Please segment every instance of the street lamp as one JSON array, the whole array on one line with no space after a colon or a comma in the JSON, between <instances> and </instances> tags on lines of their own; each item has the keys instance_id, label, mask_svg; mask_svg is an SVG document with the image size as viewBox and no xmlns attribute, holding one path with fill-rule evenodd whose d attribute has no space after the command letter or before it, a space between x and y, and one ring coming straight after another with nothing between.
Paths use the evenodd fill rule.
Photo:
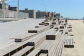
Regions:
<instances>
[{"instance_id":1,"label":"street lamp","mask_svg":"<svg viewBox=\"0 0 84 56\"><path fill-rule=\"evenodd\" d=\"M19 11L19 0L18 1L18 13Z\"/></svg>"},{"instance_id":2,"label":"street lamp","mask_svg":"<svg viewBox=\"0 0 84 56\"><path fill-rule=\"evenodd\" d=\"M18 3L17 8L17 14L16 18L20 17L19 16L19 0L18 1L17 5Z\"/></svg>"}]
</instances>

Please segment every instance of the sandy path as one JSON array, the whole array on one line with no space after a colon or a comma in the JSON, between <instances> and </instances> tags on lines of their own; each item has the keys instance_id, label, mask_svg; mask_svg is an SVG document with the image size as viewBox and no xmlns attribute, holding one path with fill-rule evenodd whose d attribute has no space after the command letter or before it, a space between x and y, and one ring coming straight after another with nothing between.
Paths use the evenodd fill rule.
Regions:
<instances>
[{"instance_id":1,"label":"sandy path","mask_svg":"<svg viewBox=\"0 0 84 56\"><path fill-rule=\"evenodd\" d=\"M75 43L74 46L75 44L75 48L70 49L72 48L69 49L65 48L63 52L63 56L84 56L84 23L80 20L72 20L74 21L69 21L70 24L71 22L71 24L73 28L72 27L73 31L72 34L75 36L71 37L74 39Z\"/></svg>"}]
</instances>

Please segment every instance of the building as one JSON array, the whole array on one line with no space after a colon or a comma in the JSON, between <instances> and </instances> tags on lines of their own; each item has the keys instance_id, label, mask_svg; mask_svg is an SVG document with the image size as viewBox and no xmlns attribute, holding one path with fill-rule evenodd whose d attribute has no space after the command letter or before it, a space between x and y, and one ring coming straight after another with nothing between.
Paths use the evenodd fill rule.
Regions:
<instances>
[{"instance_id":1,"label":"building","mask_svg":"<svg viewBox=\"0 0 84 56\"><path fill-rule=\"evenodd\" d=\"M39 9L36 13L36 18L42 18L46 17L47 18L54 17L55 14L56 16L56 12L51 12L39 11Z\"/></svg>"},{"instance_id":2,"label":"building","mask_svg":"<svg viewBox=\"0 0 84 56\"><path fill-rule=\"evenodd\" d=\"M29 18L36 18L36 11L34 10L28 10L29 16Z\"/></svg>"},{"instance_id":3,"label":"building","mask_svg":"<svg viewBox=\"0 0 84 56\"><path fill-rule=\"evenodd\" d=\"M8 10L9 9L9 5L5 3L5 9ZM0 9L2 9L2 3L0 3Z\"/></svg>"},{"instance_id":4,"label":"building","mask_svg":"<svg viewBox=\"0 0 84 56\"><path fill-rule=\"evenodd\" d=\"M25 10L20 10L18 11L28 13L28 9L26 7Z\"/></svg>"},{"instance_id":5,"label":"building","mask_svg":"<svg viewBox=\"0 0 84 56\"><path fill-rule=\"evenodd\" d=\"M0 9L2 9L2 4L0 2Z\"/></svg>"},{"instance_id":6,"label":"building","mask_svg":"<svg viewBox=\"0 0 84 56\"><path fill-rule=\"evenodd\" d=\"M5 3L5 9L8 10L17 11L17 7L12 7L9 5ZM0 3L0 9L2 9L2 3Z\"/></svg>"},{"instance_id":7,"label":"building","mask_svg":"<svg viewBox=\"0 0 84 56\"><path fill-rule=\"evenodd\" d=\"M36 18L44 18L46 14L46 12L41 11L37 11L36 14Z\"/></svg>"},{"instance_id":8,"label":"building","mask_svg":"<svg viewBox=\"0 0 84 56\"><path fill-rule=\"evenodd\" d=\"M9 10L13 11L17 11L18 10L17 7L13 7L9 6Z\"/></svg>"},{"instance_id":9,"label":"building","mask_svg":"<svg viewBox=\"0 0 84 56\"><path fill-rule=\"evenodd\" d=\"M56 13L56 18L59 19L61 18L61 14L60 13Z\"/></svg>"}]
</instances>

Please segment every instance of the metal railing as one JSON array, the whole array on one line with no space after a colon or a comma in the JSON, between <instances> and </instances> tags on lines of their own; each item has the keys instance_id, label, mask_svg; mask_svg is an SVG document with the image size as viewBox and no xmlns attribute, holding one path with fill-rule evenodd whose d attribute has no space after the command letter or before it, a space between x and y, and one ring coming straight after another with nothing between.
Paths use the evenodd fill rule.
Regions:
<instances>
[{"instance_id":1,"label":"metal railing","mask_svg":"<svg viewBox=\"0 0 84 56\"><path fill-rule=\"evenodd\" d=\"M21 12L13 11L2 9L0 9L0 18L19 18L23 19L28 18L28 13Z\"/></svg>"}]
</instances>

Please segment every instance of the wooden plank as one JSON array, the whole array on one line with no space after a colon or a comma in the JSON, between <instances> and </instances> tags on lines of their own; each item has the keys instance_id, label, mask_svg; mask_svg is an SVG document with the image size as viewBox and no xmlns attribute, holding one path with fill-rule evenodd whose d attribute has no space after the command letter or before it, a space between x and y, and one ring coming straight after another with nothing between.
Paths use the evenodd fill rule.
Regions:
<instances>
[{"instance_id":1,"label":"wooden plank","mask_svg":"<svg viewBox=\"0 0 84 56\"><path fill-rule=\"evenodd\" d=\"M16 43L17 42L21 42L29 39L33 37L31 36L35 36L37 34L35 33L28 33L24 34L20 34L17 36L10 39L14 39Z\"/></svg>"},{"instance_id":2,"label":"wooden plank","mask_svg":"<svg viewBox=\"0 0 84 56\"><path fill-rule=\"evenodd\" d=\"M38 56L48 56L48 54L43 54L43 53Z\"/></svg>"},{"instance_id":3,"label":"wooden plank","mask_svg":"<svg viewBox=\"0 0 84 56\"><path fill-rule=\"evenodd\" d=\"M46 34L52 31L54 31L54 29L51 29L49 30L44 33L44 32L38 35L34 38L33 37L30 41L29 39L29 42L34 42L35 43L35 47L39 46L46 38Z\"/></svg>"},{"instance_id":4,"label":"wooden plank","mask_svg":"<svg viewBox=\"0 0 84 56\"><path fill-rule=\"evenodd\" d=\"M14 50L28 43L29 42L34 41L35 40L36 41L43 38L44 37L45 37L47 33L54 30L55 29L52 29L48 30L37 35L32 37L32 38L26 41L18 43L13 43L9 45L5 48L1 50L0 51L0 56L2 56L8 53L9 53ZM36 40L34 39L38 39ZM39 45L38 44L38 46L39 46Z\"/></svg>"},{"instance_id":5,"label":"wooden plank","mask_svg":"<svg viewBox=\"0 0 84 56\"><path fill-rule=\"evenodd\" d=\"M56 39L56 35L60 32L58 30L56 33L55 29L54 31L50 32L46 35L46 40L55 40Z\"/></svg>"},{"instance_id":6,"label":"wooden plank","mask_svg":"<svg viewBox=\"0 0 84 56\"><path fill-rule=\"evenodd\" d=\"M28 33L39 33L49 29L51 27L49 26L43 26L45 27L37 28L33 28L29 30L28 29Z\"/></svg>"},{"instance_id":7,"label":"wooden plank","mask_svg":"<svg viewBox=\"0 0 84 56\"><path fill-rule=\"evenodd\" d=\"M28 46L24 48L13 55L11 56L22 56L24 53L26 55L27 52L31 52L29 51L34 47L32 46Z\"/></svg>"},{"instance_id":8,"label":"wooden plank","mask_svg":"<svg viewBox=\"0 0 84 56\"><path fill-rule=\"evenodd\" d=\"M73 42L74 44L73 39L65 39L65 40L64 44L65 42L64 47L67 48L74 48L74 46Z\"/></svg>"}]
</instances>

